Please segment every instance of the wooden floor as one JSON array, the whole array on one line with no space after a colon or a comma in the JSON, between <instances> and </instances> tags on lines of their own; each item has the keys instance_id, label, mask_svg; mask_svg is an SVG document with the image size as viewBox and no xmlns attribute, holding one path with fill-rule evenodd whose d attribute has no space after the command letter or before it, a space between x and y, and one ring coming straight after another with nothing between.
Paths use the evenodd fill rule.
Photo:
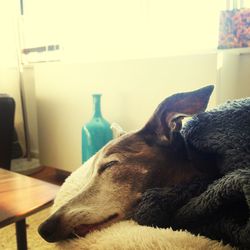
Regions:
<instances>
[{"instance_id":1,"label":"wooden floor","mask_svg":"<svg viewBox=\"0 0 250 250\"><path fill-rule=\"evenodd\" d=\"M47 166L44 166L41 170L36 173L30 175L30 176L44 181L58 185L62 185L62 184L67 177L71 173L69 172L51 167Z\"/></svg>"}]
</instances>

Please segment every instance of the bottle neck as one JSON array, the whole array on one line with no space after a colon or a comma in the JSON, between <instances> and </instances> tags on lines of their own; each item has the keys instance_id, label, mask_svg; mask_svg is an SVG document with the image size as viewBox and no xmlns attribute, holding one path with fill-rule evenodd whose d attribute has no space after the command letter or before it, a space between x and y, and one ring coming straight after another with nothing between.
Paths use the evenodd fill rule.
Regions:
<instances>
[{"instance_id":1,"label":"bottle neck","mask_svg":"<svg viewBox=\"0 0 250 250\"><path fill-rule=\"evenodd\" d=\"M93 118L100 117L102 117L101 108L101 94L94 94L93 97L93 109L94 107L93 114Z\"/></svg>"}]
</instances>

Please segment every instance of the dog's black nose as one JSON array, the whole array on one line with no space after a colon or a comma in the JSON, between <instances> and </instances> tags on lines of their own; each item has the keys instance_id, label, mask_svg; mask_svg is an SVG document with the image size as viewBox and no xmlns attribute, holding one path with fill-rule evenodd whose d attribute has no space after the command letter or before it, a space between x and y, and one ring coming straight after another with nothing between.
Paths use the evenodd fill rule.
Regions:
<instances>
[{"instance_id":1,"label":"dog's black nose","mask_svg":"<svg viewBox=\"0 0 250 250\"><path fill-rule=\"evenodd\" d=\"M60 220L61 220L59 216L55 215L54 215L41 224L38 229L39 234L47 241L50 242L55 242L61 240L59 231L60 227Z\"/></svg>"}]
</instances>

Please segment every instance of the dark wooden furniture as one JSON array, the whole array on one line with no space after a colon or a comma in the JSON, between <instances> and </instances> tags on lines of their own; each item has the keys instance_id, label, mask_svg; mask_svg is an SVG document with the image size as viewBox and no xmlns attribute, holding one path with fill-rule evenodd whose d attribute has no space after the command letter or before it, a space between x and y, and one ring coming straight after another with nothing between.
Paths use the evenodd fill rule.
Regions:
<instances>
[{"instance_id":1,"label":"dark wooden furniture","mask_svg":"<svg viewBox=\"0 0 250 250\"><path fill-rule=\"evenodd\" d=\"M59 190L59 186L16 173L0 168L0 228L12 223L16 223L17 249L20 250L27 250L26 227L25 218L51 205L55 197L58 190Z\"/></svg>"},{"instance_id":2,"label":"dark wooden furniture","mask_svg":"<svg viewBox=\"0 0 250 250\"><path fill-rule=\"evenodd\" d=\"M12 146L14 127L14 119L15 107L15 103L14 99L5 94L0 94L0 165L1 167L6 169L10 169L11 156Z\"/></svg>"},{"instance_id":3,"label":"dark wooden furniture","mask_svg":"<svg viewBox=\"0 0 250 250\"><path fill-rule=\"evenodd\" d=\"M32 174L28 176L38 179L54 184L61 186L65 180L71 173L71 172L56 168L48 166L42 166L41 170Z\"/></svg>"}]
</instances>

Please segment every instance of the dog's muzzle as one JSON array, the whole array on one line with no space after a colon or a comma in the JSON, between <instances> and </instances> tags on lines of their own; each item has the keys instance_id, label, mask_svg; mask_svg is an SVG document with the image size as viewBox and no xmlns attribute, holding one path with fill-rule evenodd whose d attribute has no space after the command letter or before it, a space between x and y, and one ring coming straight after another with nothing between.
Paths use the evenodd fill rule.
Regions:
<instances>
[{"instance_id":1,"label":"dog's muzzle","mask_svg":"<svg viewBox=\"0 0 250 250\"><path fill-rule=\"evenodd\" d=\"M38 231L42 238L49 242L56 242L62 240L66 238L66 236L63 236L61 232L62 231L61 224L61 218L59 215L55 215L49 218L39 226Z\"/></svg>"}]
</instances>

